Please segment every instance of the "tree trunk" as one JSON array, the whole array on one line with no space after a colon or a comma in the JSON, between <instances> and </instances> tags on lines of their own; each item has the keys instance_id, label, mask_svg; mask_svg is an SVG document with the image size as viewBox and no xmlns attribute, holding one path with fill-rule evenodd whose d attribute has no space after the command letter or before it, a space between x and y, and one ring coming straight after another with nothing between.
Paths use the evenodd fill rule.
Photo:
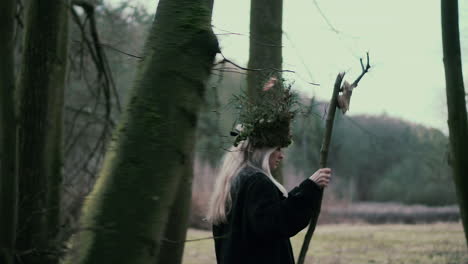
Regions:
<instances>
[{"instance_id":1,"label":"tree trunk","mask_svg":"<svg viewBox=\"0 0 468 264\"><path fill-rule=\"evenodd\" d=\"M18 148L19 206L18 233L17 249L22 253L20 263L56 263L58 259L57 252L58 243L55 239L59 231L60 202L62 158L62 114L68 43L68 2L63 0L51 0L49 1L31 1L27 9L24 39L24 53L22 63L22 68L19 78L19 121Z\"/></svg>"},{"instance_id":2,"label":"tree trunk","mask_svg":"<svg viewBox=\"0 0 468 264\"><path fill-rule=\"evenodd\" d=\"M14 259L15 239L16 235L17 213L17 177L15 167L16 161L16 128L15 117L14 94L14 37L16 4L15 0L2 0L0 3L0 56L1 60L0 67L0 143L0 204L0 263L12 264Z\"/></svg>"},{"instance_id":3,"label":"tree trunk","mask_svg":"<svg viewBox=\"0 0 468 264\"><path fill-rule=\"evenodd\" d=\"M193 162L185 166L185 172L183 175L178 187L177 196L171 208L169 216L169 220L166 225L165 234L161 246L161 253L157 262L155 263L166 263L177 264L182 263L182 260L185 243L184 242L186 238L187 230L189 222L191 200L193 173Z\"/></svg>"},{"instance_id":4,"label":"tree trunk","mask_svg":"<svg viewBox=\"0 0 468 264\"><path fill-rule=\"evenodd\" d=\"M250 19L250 44L248 68L255 71L249 71L247 76L248 92L249 98L255 101L262 89L263 84L271 77L275 76L279 80L281 80L282 56L282 24L283 0L251 0ZM275 170L273 175L279 182L283 182L281 170L282 165ZM281 87L281 85L276 85L275 88Z\"/></svg>"},{"instance_id":5,"label":"tree trunk","mask_svg":"<svg viewBox=\"0 0 468 264\"><path fill-rule=\"evenodd\" d=\"M466 109L465 94L462 71L460 46L458 14L458 0L441 0L442 29L443 51L446 81L446 87L448 114L448 118L449 134L451 150L451 165L453 169L453 175L460 207L460 211L465 233L465 237L468 245L468 162L468 122Z\"/></svg>"},{"instance_id":6,"label":"tree trunk","mask_svg":"<svg viewBox=\"0 0 468 264\"><path fill-rule=\"evenodd\" d=\"M160 249L171 207L175 199L185 168L191 164L198 110L203 99L205 84L208 79L215 55L218 51L218 43L211 29L211 14L213 1L209 0L160 0L145 48L144 58L139 66L139 71L124 114L106 156L98 181L85 203L81 220L81 230L75 237L72 250L64 263L82 264L87 263L140 264L157 263L160 256Z\"/></svg>"},{"instance_id":7,"label":"tree trunk","mask_svg":"<svg viewBox=\"0 0 468 264\"><path fill-rule=\"evenodd\" d=\"M248 93L251 98L255 98L262 89L262 85L272 76L276 76L280 79L280 72L282 65L282 12L283 0L252 0L250 12L250 40L248 69L263 69L261 70L249 71L247 76L248 86Z\"/></svg>"}]
</instances>

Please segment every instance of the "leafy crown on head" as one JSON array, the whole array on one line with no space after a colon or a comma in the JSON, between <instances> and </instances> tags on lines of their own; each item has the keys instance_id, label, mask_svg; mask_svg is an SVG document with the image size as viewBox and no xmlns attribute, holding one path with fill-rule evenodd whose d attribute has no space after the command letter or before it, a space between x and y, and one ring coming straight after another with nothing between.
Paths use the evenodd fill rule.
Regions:
<instances>
[{"instance_id":1,"label":"leafy crown on head","mask_svg":"<svg viewBox=\"0 0 468 264\"><path fill-rule=\"evenodd\" d=\"M290 128L290 124L299 109L298 99L297 94L293 93L290 86L284 87L282 80L280 83L276 77L271 77L264 85L262 91L255 100L250 99L245 93L235 96L233 100L238 112L238 118L237 122L240 123L230 134L235 137L234 146L236 146L243 140L249 139L249 144L255 148L266 147L285 147L292 143Z\"/></svg>"}]
</instances>

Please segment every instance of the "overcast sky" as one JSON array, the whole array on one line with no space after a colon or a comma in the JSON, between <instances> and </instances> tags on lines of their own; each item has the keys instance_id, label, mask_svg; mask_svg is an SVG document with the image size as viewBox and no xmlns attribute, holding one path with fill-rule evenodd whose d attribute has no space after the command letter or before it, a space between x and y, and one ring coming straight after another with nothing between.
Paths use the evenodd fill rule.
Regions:
<instances>
[{"instance_id":1,"label":"overcast sky","mask_svg":"<svg viewBox=\"0 0 468 264\"><path fill-rule=\"evenodd\" d=\"M371 70L361 81L353 94L349 114L386 114L431 127L439 128L447 134L445 87L444 71L442 59L442 48L440 18L440 0L355 0L351 1L335 0L295 0L284 1L283 32L283 68L296 72L285 77L294 81L297 89L311 95L315 95L322 100L329 100L336 75L341 71L346 71L347 75L345 79L351 82L359 75L361 70L359 58L370 52ZM215 0L213 15L213 22L215 33L235 32L242 35L218 35L222 51L227 58L245 66L248 58L250 0ZM468 1L459 1L460 31L465 84L468 77ZM131 2L143 4L152 14L156 9L157 1L134 0ZM320 83L319 87L307 84L307 82ZM122 0L106 0L114 3Z\"/></svg>"}]
</instances>

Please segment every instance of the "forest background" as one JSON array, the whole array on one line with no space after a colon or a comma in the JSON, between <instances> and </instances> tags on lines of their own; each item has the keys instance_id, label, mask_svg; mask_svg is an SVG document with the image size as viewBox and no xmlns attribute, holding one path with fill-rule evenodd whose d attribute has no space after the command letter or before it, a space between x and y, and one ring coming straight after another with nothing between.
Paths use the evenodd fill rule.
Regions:
<instances>
[{"instance_id":1,"label":"forest background","mask_svg":"<svg viewBox=\"0 0 468 264\"><path fill-rule=\"evenodd\" d=\"M349 201L367 201L398 202L407 204L446 205L455 204L455 194L448 164L448 138L443 124L437 128L389 115L385 110L376 114L353 114L353 109L363 107L358 100L359 93L383 93L371 101L384 104L387 96L395 96L393 91L383 91L378 87L372 86L356 93L349 115L338 115L331 148L330 166L334 168L336 174L333 192L337 198ZM228 136L235 123L233 106L229 104L233 94L237 94L246 89L246 72L231 64L231 70L215 70L207 90L204 107L197 130L196 167L196 180L206 176L202 183L195 182L195 188L211 189L212 175L223 153L232 141ZM145 6L134 3L123 2L119 5L102 5L98 14L98 28L108 56L121 102L126 102L126 90L133 80L139 58L126 55L115 49L139 56L148 27L152 21L152 15ZM328 96L331 92L331 86L316 88L289 74L294 89L302 94L302 102L311 113L305 118L299 118L293 123L294 144L287 151L285 169L289 178L285 184L291 186L311 172L317 165L324 124L324 114ZM86 119L86 116L77 116L71 109L79 109L92 100L82 79L76 77L68 93L69 124L75 122L73 129L80 124L79 118ZM228 45L235 45L229 39L235 37L248 38L241 32L225 32L220 28L218 36L223 44L223 38L228 38ZM444 100L443 87L440 87L440 109L436 109L428 116L441 112L440 119L444 119ZM74 171L83 166L77 166L76 159L70 157L67 169ZM396 80L399 86L405 86L410 94L412 88ZM243 61L240 57L227 57L233 61ZM379 71L381 67L378 63L372 71ZM67 135L68 141L76 137ZM402 100L409 96L401 94ZM314 96L317 92L325 96ZM79 148L84 144L74 144ZM82 140L90 142L85 136ZM79 47L75 41L75 48Z\"/></svg>"},{"instance_id":2,"label":"forest background","mask_svg":"<svg viewBox=\"0 0 468 264\"><path fill-rule=\"evenodd\" d=\"M393 77L376 78L385 68L386 61L381 60L378 51L375 56L369 43L373 68L362 82L353 99L350 114L337 113L328 164L334 171L333 183L326 193L320 222L324 223L361 221L376 223L392 222L415 223L441 221L456 221L460 219L452 176L447 127L438 121L419 121L413 117L409 121L402 118L401 113L384 110L375 115L375 109L366 113L363 105L384 105L389 101L401 105L405 112L421 112L416 101L427 101L425 89L436 71L442 80L442 61L437 70L423 74L417 65L426 63L420 60L425 54L415 52L416 58L395 58L404 65L409 63L415 72L409 72L404 68ZM143 46L150 28L156 23L150 9L135 2L94 2L92 8L83 1L73 1L74 7L70 8L69 46L66 78L63 136L63 169L60 196L60 237L64 241L77 231L82 206L98 177L106 150L115 139L112 133L122 118L123 107L130 102L129 87L136 83L138 63L144 63ZM325 25L325 29L342 41L315 40L315 43L342 43L345 48L334 52L329 61L321 59L310 69L304 61L310 56L286 29L284 35L288 48L296 53L297 65L286 60L283 67L287 72L284 76L293 89L300 93L305 115L296 118L293 124L293 145L287 149L283 169L283 183L289 189L310 175L317 168L326 115L327 99L331 91L331 73L323 72L325 68L336 67L333 74L346 68L348 75L354 75L353 63L359 71L358 63L362 48L349 47L356 38L336 28L314 0L319 19ZM191 201L191 227L210 229L204 218L220 159L233 140L228 134L236 123L232 96L247 90L247 71L237 64L245 65L241 53L230 53L226 39L238 37L248 39L248 34L217 27L215 19L213 29L220 40L222 56L232 62L216 63L224 59L219 54L209 79L195 131L194 179ZM22 74L35 67L27 63L30 42L22 40L27 21L23 12L26 1L18 1L17 6L14 57L14 68ZM440 109L432 110L440 113L440 119L445 120L444 99L440 99ZM396 42L402 47L415 48L413 41L408 37L407 41ZM20 184L22 199L33 200ZM466 34L462 34L462 52L466 50ZM33 182L26 182L29 188L41 191ZM154 162L165 161L163 156L154 156ZM24 220L21 204L25 201L20 199L20 220ZM461 31L467 28L466 19L461 21ZM444 97L443 84L440 85L440 98ZM310 55L320 50L310 47ZM20 90L20 99L27 99L24 93ZM428 112L432 119L438 119L436 114ZM31 173L20 166L20 173ZM20 157L29 149L23 148ZM25 255L31 254L26 246ZM46 190L54 193L58 188ZM20 228L18 235L26 232ZM365 98L358 94L369 94ZM2 195L9 193L2 189ZM321 64L331 64L321 68Z\"/></svg>"},{"instance_id":3,"label":"forest background","mask_svg":"<svg viewBox=\"0 0 468 264\"><path fill-rule=\"evenodd\" d=\"M448 136L442 130L382 113L378 114L353 114L353 106L360 103L352 101L350 115L337 114L332 143L330 150L329 165L334 171L334 181L326 195L326 201L335 205L347 205L358 202L387 202L392 213L396 208L394 202L402 205L449 206L445 209L430 211L444 219L457 220L456 197L448 160ZM81 55L72 61L68 78L69 85L66 91L65 134L65 196L76 197L71 199L64 199L64 207L77 214L84 197L91 189L98 173L109 135L103 136L102 129L111 129L105 125L104 97L98 98L91 88L95 69L89 67L90 57L83 48L79 29L72 25L71 53ZM246 71L231 65L222 69L215 68L209 82L198 124L192 204L192 224L207 227L203 220L214 181L216 169L222 156L233 140L229 135L235 123L235 107L231 103L232 96L246 90ZM124 2L117 5L104 3L97 8L96 20L103 47L107 55L119 100L113 100L112 115L112 124L116 124L120 114L119 107L127 101L127 92L134 79L140 54L154 15L141 5ZM293 145L286 150L286 158L283 169L285 177L284 183L289 189L317 168L320 147L324 126L327 101L307 91L292 79L292 87L301 94L301 101L310 114L296 119L293 124ZM372 92L376 87L363 87L355 94ZM368 203L366 211L381 208L381 204ZM422 218L435 219L429 211L423 210ZM218 37L235 34L219 31ZM380 71L378 65L371 71ZM332 92L327 87L321 89ZM440 112L444 112L441 102Z\"/></svg>"}]
</instances>

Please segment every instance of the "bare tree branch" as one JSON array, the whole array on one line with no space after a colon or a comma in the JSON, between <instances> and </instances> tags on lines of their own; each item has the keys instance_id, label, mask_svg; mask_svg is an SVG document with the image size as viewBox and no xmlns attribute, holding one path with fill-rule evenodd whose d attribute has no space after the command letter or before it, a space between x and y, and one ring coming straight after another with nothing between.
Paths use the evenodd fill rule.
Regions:
<instances>
[{"instance_id":1,"label":"bare tree branch","mask_svg":"<svg viewBox=\"0 0 468 264\"><path fill-rule=\"evenodd\" d=\"M102 128L95 142L94 141L84 153L88 153L76 163L77 170L71 175L75 176L81 171L89 171L89 163L94 162L95 171L104 153L107 141L115 124L111 117L112 105L111 96L115 99L117 110L121 112L121 106L119 97L106 54L102 47L106 47L132 57L142 58L125 52L106 44L101 43L97 29L97 24L95 16L95 7L91 2L80 0L72 0L70 10L74 21L81 33L81 41L74 41L81 45L80 54L80 76L86 82L86 86L93 97L95 102L93 107L89 111L85 111L85 106L78 109L67 106L67 110L74 113L71 123L71 128L68 133L70 135L68 144L66 144L65 155L68 155L86 133L93 125L100 124ZM85 50L89 52L92 61L95 66L97 73L97 89L93 88L87 77L87 67L84 58ZM72 136L79 116L86 116L87 120L73 138ZM101 95L104 95L104 115L103 119L98 113L101 100ZM84 12L84 16L80 16L75 9L76 6L82 8Z\"/></svg>"},{"instance_id":2,"label":"bare tree branch","mask_svg":"<svg viewBox=\"0 0 468 264\"><path fill-rule=\"evenodd\" d=\"M80 29L82 37L82 41L85 45L86 44L88 52L89 52L94 63L97 65L99 64L98 60L90 40L88 39L85 26L86 26L85 22L82 23L78 14L74 8L72 7L71 9L72 17L74 20L79 29Z\"/></svg>"},{"instance_id":3,"label":"bare tree branch","mask_svg":"<svg viewBox=\"0 0 468 264\"><path fill-rule=\"evenodd\" d=\"M246 34L238 33L222 29L219 28L214 25L211 25L212 27L217 29L218 30L225 32L226 33L216 34L217 35L233 35L249 37L251 39L257 44L262 46L273 47L283 47L282 45L278 45L270 43L265 42L263 41L259 41L258 38L253 37L249 34Z\"/></svg>"},{"instance_id":4,"label":"bare tree branch","mask_svg":"<svg viewBox=\"0 0 468 264\"><path fill-rule=\"evenodd\" d=\"M298 51L293 42L289 36L284 30L283 33L283 34L287 39L290 43L296 53L296 55L300 60L304 68L306 69L310 79L312 80L313 78L311 73L308 67L307 67L303 58L303 56L300 56ZM305 80L298 74L299 77L308 83L315 86L320 86L320 84L311 82Z\"/></svg>"},{"instance_id":5,"label":"bare tree branch","mask_svg":"<svg viewBox=\"0 0 468 264\"><path fill-rule=\"evenodd\" d=\"M317 0L313 0L314 4L317 9L319 13L328 25L332 31L336 33L337 34L341 33L340 32L339 30L334 27L322 11L318 4Z\"/></svg>"},{"instance_id":6,"label":"bare tree branch","mask_svg":"<svg viewBox=\"0 0 468 264\"><path fill-rule=\"evenodd\" d=\"M248 71L263 71L272 70L278 72L286 72L295 73L295 71L289 70L282 70L274 68L262 68L254 69L243 67L226 58L222 53L220 53L223 58L223 60L214 65L223 64L227 62L235 66L240 69Z\"/></svg>"},{"instance_id":7,"label":"bare tree branch","mask_svg":"<svg viewBox=\"0 0 468 264\"><path fill-rule=\"evenodd\" d=\"M98 81L103 80L103 84L102 86L106 101L106 116L110 117L111 109L112 106L110 101L111 91L112 89L118 110L121 111L121 106L120 101L110 69L107 58L102 49L102 46L99 39L94 12L94 5L86 1L78 0L72 1L72 5L81 7L87 15L86 18L90 20L89 27L92 40L92 44L86 36L85 23L81 23L78 15L72 6L71 8L74 19L82 33L83 39L86 43L91 54L94 62L98 71Z\"/></svg>"},{"instance_id":8,"label":"bare tree branch","mask_svg":"<svg viewBox=\"0 0 468 264\"><path fill-rule=\"evenodd\" d=\"M92 42L96 56L95 64L98 70L98 80L101 80L103 77L104 82L102 86L106 100L106 116L110 117L111 106L110 97L110 90L113 90L119 112L121 111L120 101L118 95L112 75L111 70L110 72L108 61L106 56L102 49L97 31L97 29L94 12L94 6L86 1L74 0L71 4L81 7L85 12L90 21L89 26L93 42Z\"/></svg>"},{"instance_id":9,"label":"bare tree branch","mask_svg":"<svg viewBox=\"0 0 468 264\"><path fill-rule=\"evenodd\" d=\"M116 48L109 44L101 43L101 46L103 46L119 53L121 53L125 55L139 59L143 59L145 57L135 55L128 53Z\"/></svg>"},{"instance_id":10,"label":"bare tree branch","mask_svg":"<svg viewBox=\"0 0 468 264\"><path fill-rule=\"evenodd\" d=\"M112 118L110 119L109 120L98 116L96 113L84 110L86 106L86 104L78 109L75 108L70 106L65 106L65 109L79 115L84 115L93 119L101 123L108 123L111 127L115 127L116 123L115 122Z\"/></svg>"},{"instance_id":11,"label":"bare tree branch","mask_svg":"<svg viewBox=\"0 0 468 264\"><path fill-rule=\"evenodd\" d=\"M362 70L362 72L358 77L352 84L353 87L357 87L359 82L361 79L369 70L371 68L369 58L369 52L366 53L367 59L367 64L365 67L364 65L361 57L360 61Z\"/></svg>"}]
</instances>

